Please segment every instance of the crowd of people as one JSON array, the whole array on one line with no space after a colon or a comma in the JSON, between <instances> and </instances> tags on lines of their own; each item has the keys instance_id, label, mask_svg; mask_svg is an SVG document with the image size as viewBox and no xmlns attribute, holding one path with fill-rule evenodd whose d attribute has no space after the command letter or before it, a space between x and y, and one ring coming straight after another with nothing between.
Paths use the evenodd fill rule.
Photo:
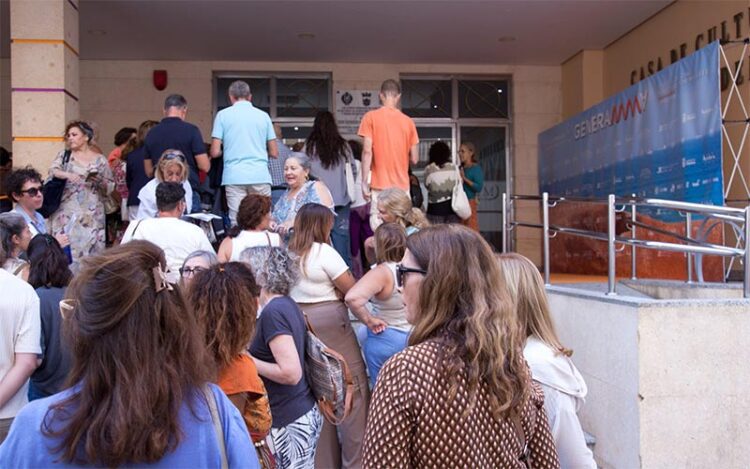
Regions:
<instances>
[{"instance_id":1,"label":"crowd of people","mask_svg":"<svg viewBox=\"0 0 750 469\"><path fill-rule=\"evenodd\" d=\"M586 396L586 385L556 335L539 272L530 260L516 254L497 255L478 232L477 201L484 181L474 145L465 141L458 151L459 169L447 143L433 143L425 170L426 208L409 167L418 163L418 136L414 122L399 110L400 86L392 79L381 85L381 107L364 115L359 131L361 142L344 140L330 111L318 113L308 140L296 152L284 145L279 126L253 104L249 86L240 80L229 85L230 106L217 114L209 144L204 144L198 128L186 121L187 101L177 94L165 99L164 119L119 131L108 159L97 146L95 125L74 120L65 128L66 148L57 155L46 179L30 166L12 171L6 186L16 208L0 215L0 406L0 467L45 467L51 465L290 468L491 467L596 467L575 413ZM311 331L347 364L347 410L343 420L330 419L317 399L307 356ZM451 201L456 188L466 191L472 216L459 217ZM195 213L214 213L221 224L195 221ZM48 189L52 180L64 182L59 193Z\"/></svg>"}]
</instances>

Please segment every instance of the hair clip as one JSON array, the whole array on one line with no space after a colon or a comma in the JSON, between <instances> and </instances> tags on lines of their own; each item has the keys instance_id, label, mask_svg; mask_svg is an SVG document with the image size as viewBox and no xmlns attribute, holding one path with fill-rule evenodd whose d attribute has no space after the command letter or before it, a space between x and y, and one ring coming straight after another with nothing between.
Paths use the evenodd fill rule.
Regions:
<instances>
[{"instance_id":1,"label":"hair clip","mask_svg":"<svg viewBox=\"0 0 750 469\"><path fill-rule=\"evenodd\" d=\"M160 264L152 268L154 279L155 289L157 293L158 293L164 290L172 291L173 289L172 285L168 278L166 269L162 268L161 264Z\"/></svg>"}]
</instances>

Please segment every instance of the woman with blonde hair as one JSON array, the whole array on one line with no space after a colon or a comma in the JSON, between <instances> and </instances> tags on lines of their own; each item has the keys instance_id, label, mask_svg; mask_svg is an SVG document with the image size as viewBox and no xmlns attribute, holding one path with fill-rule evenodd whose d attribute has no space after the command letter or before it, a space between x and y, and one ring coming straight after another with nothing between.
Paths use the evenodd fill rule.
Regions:
<instances>
[{"instance_id":1,"label":"woman with blonde hair","mask_svg":"<svg viewBox=\"0 0 750 469\"><path fill-rule=\"evenodd\" d=\"M426 228L407 238L407 250L396 270L397 283L402 290L408 321L414 326L406 349L393 356L380 371L371 406L364 447L364 467L508 467L558 468L559 464L543 404L544 397L540 388L534 384L521 352L524 339L492 248L479 234L459 224L443 224Z\"/></svg>"},{"instance_id":2,"label":"woman with blonde hair","mask_svg":"<svg viewBox=\"0 0 750 469\"><path fill-rule=\"evenodd\" d=\"M395 223L399 224L405 228L407 236L414 234L421 229L430 225L430 223L421 209L412 206L411 197L404 191L398 188L388 188L378 193L377 200L377 207L378 219L383 223ZM375 257L374 248L374 236L365 240L365 256L369 262L373 262Z\"/></svg>"},{"instance_id":3,"label":"woman with blonde hair","mask_svg":"<svg viewBox=\"0 0 750 469\"><path fill-rule=\"evenodd\" d=\"M289 244L289 251L298 256L300 279L290 291L291 298L298 303L321 340L330 348L342 355L348 364L354 387L350 415L337 427L326 421L323 426L315 457L315 466L325 468L361 468L362 449L369 397L366 369L358 343L349 319L348 309L341 299L355 283L354 279L345 261L331 245L330 235L334 222L334 213L328 208L319 204L312 203L301 206L294 221L294 234Z\"/></svg>"},{"instance_id":4,"label":"woman with blonde hair","mask_svg":"<svg viewBox=\"0 0 750 469\"><path fill-rule=\"evenodd\" d=\"M371 387L375 387L378 374L384 363L392 356L405 348L411 327L406 319L406 312L402 297L396 286L395 277L397 263L402 259L406 246L406 235L404 227L396 223L384 223L377 228L374 235L375 245L375 260L378 265L362 277L349 291L346 295L345 301L351 312L360 319L367 328L363 346ZM367 305L372 305L372 315Z\"/></svg>"},{"instance_id":5,"label":"woman with blonde hair","mask_svg":"<svg viewBox=\"0 0 750 469\"><path fill-rule=\"evenodd\" d=\"M186 157L180 150L168 149L162 153L155 171L155 177L144 186L138 193L139 204L136 219L152 218L156 217L157 212L156 197L156 188L160 182L170 182L181 183L185 191L186 211L189 214L192 206L192 198L193 194L192 189L188 180L189 170Z\"/></svg>"},{"instance_id":6,"label":"woman with blonde hair","mask_svg":"<svg viewBox=\"0 0 750 469\"><path fill-rule=\"evenodd\" d=\"M533 379L541 385L545 396L544 406L548 416L551 430L556 444L562 468L597 468L592 453L587 447L582 429L576 413L583 403L587 392L586 383L570 359L572 351L564 347L558 338L550 315L550 311L543 280L536 266L528 258L516 253L507 253L499 256L503 278L514 302L521 328L527 338L524 350L524 357L532 370Z\"/></svg>"}]
</instances>

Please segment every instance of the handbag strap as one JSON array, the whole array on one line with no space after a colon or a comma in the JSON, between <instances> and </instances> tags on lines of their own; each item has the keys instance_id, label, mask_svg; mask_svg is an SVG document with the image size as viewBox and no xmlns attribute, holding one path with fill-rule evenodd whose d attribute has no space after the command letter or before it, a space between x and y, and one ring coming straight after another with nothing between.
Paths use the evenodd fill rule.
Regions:
<instances>
[{"instance_id":1,"label":"handbag strap","mask_svg":"<svg viewBox=\"0 0 750 469\"><path fill-rule=\"evenodd\" d=\"M518 458L520 462L522 462L527 469L531 469L530 456L530 451L519 413L515 410L510 412L510 418L521 447L521 453Z\"/></svg>"},{"instance_id":2,"label":"handbag strap","mask_svg":"<svg viewBox=\"0 0 750 469\"><path fill-rule=\"evenodd\" d=\"M271 247L272 247L272 243L268 231L263 230L268 242L268 246Z\"/></svg>"},{"instance_id":3,"label":"handbag strap","mask_svg":"<svg viewBox=\"0 0 750 469\"><path fill-rule=\"evenodd\" d=\"M65 150L63 157L62 163L62 167L64 171L67 171L67 166L69 162L71 157L72 151L68 149L69 150Z\"/></svg>"},{"instance_id":4,"label":"handbag strap","mask_svg":"<svg viewBox=\"0 0 750 469\"><path fill-rule=\"evenodd\" d=\"M228 465L226 449L223 430L218 410L215 396L208 386L204 386L202 390L207 400L215 432L219 445L221 457L221 469L228 469Z\"/></svg>"}]
</instances>

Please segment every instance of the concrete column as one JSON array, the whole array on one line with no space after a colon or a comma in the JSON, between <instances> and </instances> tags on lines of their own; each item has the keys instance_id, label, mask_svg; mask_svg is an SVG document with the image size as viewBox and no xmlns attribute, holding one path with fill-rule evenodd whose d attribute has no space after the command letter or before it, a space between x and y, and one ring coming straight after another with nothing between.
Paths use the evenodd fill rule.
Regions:
<instances>
[{"instance_id":1,"label":"concrete column","mask_svg":"<svg viewBox=\"0 0 750 469\"><path fill-rule=\"evenodd\" d=\"M63 134L66 123L79 117L79 21L77 0L11 0L10 7L11 39L11 108L14 166L32 165L44 175L54 157L64 146Z\"/></svg>"},{"instance_id":2,"label":"concrete column","mask_svg":"<svg viewBox=\"0 0 750 469\"><path fill-rule=\"evenodd\" d=\"M604 56L603 51L597 50L583 50L566 61L562 65L563 113L563 120L571 117L596 104L605 98L603 86Z\"/></svg>"}]
</instances>

